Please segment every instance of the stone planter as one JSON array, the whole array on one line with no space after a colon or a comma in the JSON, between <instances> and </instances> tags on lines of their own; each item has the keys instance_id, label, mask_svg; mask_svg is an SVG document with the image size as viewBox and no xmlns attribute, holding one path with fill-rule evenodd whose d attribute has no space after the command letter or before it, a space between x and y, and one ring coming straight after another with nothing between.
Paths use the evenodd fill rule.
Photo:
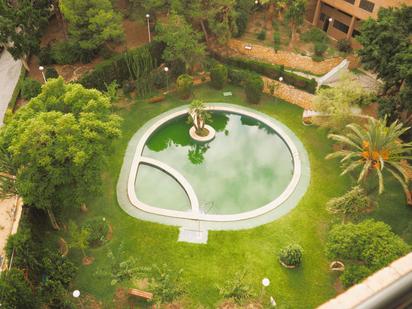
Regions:
<instances>
[{"instance_id":1,"label":"stone planter","mask_svg":"<svg viewBox=\"0 0 412 309\"><path fill-rule=\"evenodd\" d=\"M333 271L344 271L345 267L343 263L344 262L338 261L335 261L331 262L330 266L330 270Z\"/></svg>"},{"instance_id":2,"label":"stone planter","mask_svg":"<svg viewBox=\"0 0 412 309\"><path fill-rule=\"evenodd\" d=\"M207 142L212 141L215 136L216 132L211 126L207 125L204 126L204 127L207 131L208 129L208 134L205 136L200 136L196 134L196 129L193 125L190 129L189 132L191 138L196 141L201 142Z\"/></svg>"},{"instance_id":3,"label":"stone planter","mask_svg":"<svg viewBox=\"0 0 412 309\"><path fill-rule=\"evenodd\" d=\"M280 260L279 259L280 264L284 267L289 269L293 269L297 267L296 265L288 265L284 263Z\"/></svg>"}]
</instances>

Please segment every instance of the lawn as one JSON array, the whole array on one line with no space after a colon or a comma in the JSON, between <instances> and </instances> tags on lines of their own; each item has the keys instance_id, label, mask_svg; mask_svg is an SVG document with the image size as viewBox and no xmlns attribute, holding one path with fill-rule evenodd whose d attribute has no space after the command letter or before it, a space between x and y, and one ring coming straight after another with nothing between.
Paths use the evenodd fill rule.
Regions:
<instances>
[{"instance_id":1,"label":"lawn","mask_svg":"<svg viewBox=\"0 0 412 309\"><path fill-rule=\"evenodd\" d=\"M335 295L333 284L337 278L328 271L329 262L324 255L325 235L333 219L325 210L325 202L332 197L340 195L350 187L351 181L349 177L339 176L340 170L336 161L325 161L324 156L332 150L331 142L327 138L327 131L314 127L306 127L301 124L302 110L298 107L271 97L264 97L260 104L251 106L245 102L243 91L228 85L223 91L233 91L233 97L223 97L222 92L213 90L205 84L195 89L195 97L210 102L228 102L254 108L279 120L293 130L303 143L308 152L311 165L311 182L307 192L297 207L287 215L271 223L249 230L217 232L209 232L209 240L207 245L197 245L177 242L178 228L138 220L127 215L118 205L116 197L116 185L127 143L136 130L152 117L177 106L189 103L170 96L161 103L150 104L139 100L128 108L118 108L116 112L124 118L122 126L123 135L114 144L103 178L102 193L89 199L89 213L72 213L70 217L80 223L94 216L105 216L113 227L113 238L102 247L87 252L96 259L91 266L81 266L74 283L74 288L90 294L110 308L114 307L113 302L114 293L117 286L110 286L110 276L96 276L96 270L106 268L108 264L107 251L111 248L115 254L123 241L128 255L134 256L142 266L165 263L175 270L184 269L183 276L187 286L188 307L198 308L202 306L206 308L214 308L221 300L217 286L232 277L238 271L247 270L247 281L259 297L262 277L267 277L272 281L266 293L274 296L280 308L313 308ZM412 243L412 226L409 222L412 210L405 206L401 189L394 183L389 181L380 206L371 216L391 224L394 230L408 241ZM298 242L304 249L303 265L294 270L289 270L281 267L276 256L279 249L291 242ZM72 249L69 256L80 266L81 256L79 250ZM123 281L122 286L131 287L131 283ZM161 188L152 194L161 194ZM52 238L58 236L53 232Z\"/></svg>"}]
</instances>

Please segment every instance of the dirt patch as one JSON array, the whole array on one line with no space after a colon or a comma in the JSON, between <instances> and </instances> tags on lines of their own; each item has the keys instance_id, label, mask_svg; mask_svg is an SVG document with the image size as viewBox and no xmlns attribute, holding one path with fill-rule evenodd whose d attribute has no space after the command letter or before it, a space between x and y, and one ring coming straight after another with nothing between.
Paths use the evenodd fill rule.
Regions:
<instances>
[{"instance_id":1,"label":"dirt patch","mask_svg":"<svg viewBox=\"0 0 412 309\"><path fill-rule=\"evenodd\" d=\"M217 307L220 309L262 309L263 307L263 305L257 302L256 301L247 303L243 305L239 305L235 303L235 302L231 300L227 300Z\"/></svg>"},{"instance_id":2,"label":"dirt patch","mask_svg":"<svg viewBox=\"0 0 412 309\"><path fill-rule=\"evenodd\" d=\"M279 51L276 53L273 48L255 44L251 44L247 41L235 39L231 39L228 43L228 47L232 53L267 62L267 63L283 65L288 68L293 68L299 70L310 72L316 75L322 75L327 73L341 62L344 58L338 57L331 58L320 62L313 61L311 57L302 55L287 51ZM245 45L252 45L252 50L245 49Z\"/></svg>"},{"instance_id":3,"label":"dirt patch","mask_svg":"<svg viewBox=\"0 0 412 309\"><path fill-rule=\"evenodd\" d=\"M106 236L106 240L108 241L112 239L113 235L113 229L111 224L109 224L109 227L108 232Z\"/></svg>"},{"instance_id":4,"label":"dirt patch","mask_svg":"<svg viewBox=\"0 0 412 309\"><path fill-rule=\"evenodd\" d=\"M341 281L339 278L337 278L333 285L334 288L337 294L340 294L344 292L345 290Z\"/></svg>"},{"instance_id":5,"label":"dirt patch","mask_svg":"<svg viewBox=\"0 0 412 309\"><path fill-rule=\"evenodd\" d=\"M124 288L118 288L115 293L113 302L114 304L114 308L119 309L127 308L128 306L128 294L126 289Z\"/></svg>"},{"instance_id":6,"label":"dirt patch","mask_svg":"<svg viewBox=\"0 0 412 309\"><path fill-rule=\"evenodd\" d=\"M92 264L93 263L95 258L90 256L87 256L82 259L82 263L84 266L88 266Z\"/></svg>"},{"instance_id":7,"label":"dirt patch","mask_svg":"<svg viewBox=\"0 0 412 309\"><path fill-rule=\"evenodd\" d=\"M87 294L82 298L81 302L80 299L77 304L77 308L99 309L102 309L103 307L103 306L102 302L97 301L94 296L90 295L91 294Z\"/></svg>"}]
</instances>

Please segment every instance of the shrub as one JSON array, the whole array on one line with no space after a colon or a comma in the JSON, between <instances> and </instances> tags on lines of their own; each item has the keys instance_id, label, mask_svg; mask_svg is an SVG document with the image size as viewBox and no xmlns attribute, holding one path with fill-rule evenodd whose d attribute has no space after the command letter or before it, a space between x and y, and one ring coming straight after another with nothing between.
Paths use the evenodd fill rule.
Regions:
<instances>
[{"instance_id":1,"label":"shrub","mask_svg":"<svg viewBox=\"0 0 412 309\"><path fill-rule=\"evenodd\" d=\"M35 97L40 94L41 88L41 83L36 80L30 78L26 78L23 83L21 93L22 98L28 100Z\"/></svg>"},{"instance_id":2,"label":"shrub","mask_svg":"<svg viewBox=\"0 0 412 309\"><path fill-rule=\"evenodd\" d=\"M268 77L272 79L277 79L282 76L285 83L293 86L299 89L301 89L310 93L316 93L317 83L315 79L309 79L302 76L296 74L292 72L284 71L284 67L280 65L274 65L250 59L243 58L237 57L223 57L217 54L213 54L214 57L230 66L234 66L243 69L253 71L257 73ZM231 78L231 74L229 71L229 79Z\"/></svg>"},{"instance_id":3,"label":"shrub","mask_svg":"<svg viewBox=\"0 0 412 309\"><path fill-rule=\"evenodd\" d=\"M29 282L25 278L23 270L20 270L15 268L11 268L10 270L5 271L0 279L0 288L2 292L2 296L1 303L2 307L7 308L39 308L39 300L37 296L34 292Z\"/></svg>"},{"instance_id":4,"label":"shrub","mask_svg":"<svg viewBox=\"0 0 412 309\"><path fill-rule=\"evenodd\" d=\"M233 277L233 278L225 282L224 286L218 286L219 291L220 295L226 299L232 299L238 304L242 304L246 300L254 296L251 286L245 283L246 270L241 272L237 272Z\"/></svg>"},{"instance_id":5,"label":"shrub","mask_svg":"<svg viewBox=\"0 0 412 309\"><path fill-rule=\"evenodd\" d=\"M302 41L309 43L310 42L314 43L316 42L320 42L327 43L329 40L325 32L320 29L316 27L314 27L312 28L306 32L302 33L300 37Z\"/></svg>"},{"instance_id":6,"label":"shrub","mask_svg":"<svg viewBox=\"0 0 412 309\"><path fill-rule=\"evenodd\" d=\"M280 250L279 255L278 257L280 262L288 266L296 266L300 265L302 259L303 251L302 247L296 244L292 244Z\"/></svg>"},{"instance_id":7,"label":"shrub","mask_svg":"<svg viewBox=\"0 0 412 309\"><path fill-rule=\"evenodd\" d=\"M45 66L49 65L54 64L54 61L52 57L52 54L50 45L46 45L48 46L41 48L38 54L39 62L40 65Z\"/></svg>"},{"instance_id":8,"label":"shrub","mask_svg":"<svg viewBox=\"0 0 412 309\"><path fill-rule=\"evenodd\" d=\"M169 74L164 71L165 70L159 69L155 71L153 75L153 81L154 85L157 89L161 89L166 88L167 84L167 78L168 78L167 74Z\"/></svg>"},{"instance_id":9,"label":"shrub","mask_svg":"<svg viewBox=\"0 0 412 309\"><path fill-rule=\"evenodd\" d=\"M176 271L171 269L166 265L164 265L161 267L154 265L150 271L149 280L149 284L150 288L154 295L154 301L158 304L171 303L175 300L182 296L186 293L186 286L182 279L183 270Z\"/></svg>"},{"instance_id":10,"label":"shrub","mask_svg":"<svg viewBox=\"0 0 412 309\"><path fill-rule=\"evenodd\" d=\"M324 52L326 51L328 47L326 43L322 42L315 42L314 45L314 52L315 56L323 56Z\"/></svg>"},{"instance_id":11,"label":"shrub","mask_svg":"<svg viewBox=\"0 0 412 309\"><path fill-rule=\"evenodd\" d=\"M261 40L262 41L266 39L266 30L261 30L257 35L257 39Z\"/></svg>"},{"instance_id":12,"label":"shrub","mask_svg":"<svg viewBox=\"0 0 412 309\"><path fill-rule=\"evenodd\" d=\"M275 52L277 53L280 48L281 43L281 39L280 34L277 30L273 35L274 47Z\"/></svg>"},{"instance_id":13,"label":"shrub","mask_svg":"<svg viewBox=\"0 0 412 309\"><path fill-rule=\"evenodd\" d=\"M369 204L369 200L367 196L365 191L360 186L356 186L342 196L341 197L333 198L327 202L326 207L328 211L334 214L339 214L349 218L354 219L358 217L360 213L364 212L368 208Z\"/></svg>"},{"instance_id":14,"label":"shrub","mask_svg":"<svg viewBox=\"0 0 412 309\"><path fill-rule=\"evenodd\" d=\"M367 267L363 265L348 265L340 277L340 279L345 287L347 288L355 284L360 282L367 277L372 273L370 269Z\"/></svg>"},{"instance_id":15,"label":"shrub","mask_svg":"<svg viewBox=\"0 0 412 309\"><path fill-rule=\"evenodd\" d=\"M210 73L211 81L211 85L216 89L222 89L226 83L228 78L228 70L225 65L221 64L217 64L211 69Z\"/></svg>"},{"instance_id":16,"label":"shrub","mask_svg":"<svg viewBox=\"0 0 412 309\"><path fill-rule=\"evenodd\" d=\"M337 45L337 49L342 52L347 53L349 53L352 49L350 40L346 39L340 39L342 40L338 40Z\"/></svg>"},{"instance_id":17,"label":"shrub","mask_svg":"<svg viewBox=\"0 0 412 309\"><path fill-rule=\"evenodd\" d=\"M98 246L104 243L106 239L107 234L109 230L109 226L105 219L102 217L96 217L86 222L84 227L90 231L88 240L91 245L94 246Z\"/></svg>"},{"instance_id":18,"label":"shrub","mask_svg":"<svg viewBox=\"0 0 412 309\"><path fill-rule=\"evenodd\" d=\"M244 86L247 100L249 103L253 103L255 104L259 103L260 99L261 98L264 85L262 78L260 76L250 75L246 80Z\"/></svg>"},{"instance_id":19,"label":"shrub","mask_svg":"<svg viewBox=\"0 0 412 309\"><path fill-rule=\"evenodd\" d=\"M232 84L239 86L243 86L244 83L248 76L255 74L249 71L240 69L233 67L228 66L228 81Z\"/></svg>"},{"instance_id":20,"label":"shrub","mask_svg":"<svg viewBox=\"0 0 412 309\"><path fill-rule=\"evenodd\" d=\"M45 75L46 79L53 78L58 78L59 76L58 72L57 71L54 67L47 67L45 70Z\"/></svg>"},{"instance_id":21,"label":"shrub","mask_svg":"<svg viewBox=\"0 0 412 309\"><path fill-rule=\"evenodd\" d=\"M51 47L51 57L53 61L54 62L58 64L72 64L80 60L79 50L77 46L73 43L70 41L61 41L63 42L58 42Z\"/></svg>"},{"instance_id":22,"label":"shrub","mask_svg":"<svg viewBox=\"0 0 412 309\"><path fill-rule=\"evenodd\" d=\"M241 36L245 33L247 26L249 18L249 14L244 10L239 10L238 13L236 20L237 31L232 35L236 38L237 38Z\"/></svg>"},{"instance_id":23,"label":"shrub","mask_svg":"<svg viewBox=\"0 0 412 309\"><path fill-rule=\"evenodd\" d=\"M122 86L123 94L127 96L130 95L130 94L135 88L135 86L134 82L128 81L130 80L125 80L124 82L123 80Z\"/></svg>"},{"instance_id":24,"label":"shrub","mask_svg":"<svg viewBox=\"0 0 412 309\"><path fill-rule=\"evenodd\" d=\"M398 236L392 232L390 227L383 222L371 220L367 220L357 224L350 223L346 224L340 224L333 226L328 236L326 247L326 251L329 258L354 262L358 264L363 264L369 268L372 272L384 267L394 260L407 253L409 249L408 245Z\"/></svg>"},{"instance_id":25,"label":"shrub","mask_svg":"<svg viewBox=\"0 0 412 309\"><path fill-rule=\"evenodd\" d=\"M130 80L131 76L127 64L126 53L122 53L100 63L95 66L94 70L89 73L84 75L78 82L87 88L95 88L103 92L106 89L105 84L109 84L116 79L118 83L123 84L123 81ZM128 51L130 54L137 53L139 49L148 47L150 53L156 64L161 63L161 55L164 48L163 44L156 42L152 42L147 45L134 49Z\"/></svg>"},{"instance_id":26,"label":"shrub","mask_svg":"<svg viewBox=\"0 0 412 309\"><path fill-rule=\"evenodd\" d=\"M186 74L182 74L177 78L176 83L177 89L179 94L182 99L186 99L190 97L192 93L193 87L193 79L190 75Z\"/></svg>"}]
</instances>

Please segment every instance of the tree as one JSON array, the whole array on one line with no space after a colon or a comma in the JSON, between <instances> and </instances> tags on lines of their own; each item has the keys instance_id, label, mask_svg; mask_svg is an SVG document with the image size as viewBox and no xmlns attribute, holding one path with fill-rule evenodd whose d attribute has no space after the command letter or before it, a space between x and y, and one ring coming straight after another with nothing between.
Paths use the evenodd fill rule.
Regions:
<instances>
[{"instance_id":1,"label":"tree","mask_svg":"<svg viewBox=\"0 0 412 309\"><path fill-rule=\"evenodd\" d=\"M377 177L379 186L379 195L383 192L384 188L383 171L385 170L391 174L401 185L404 190L408 205L412 205L412 200L408 185L409 179L405 165L401 161L411 158L412 143L402 143L398 138L410 128L403 127L397 120L388 127L386 118L378 120L369 117L368 123L365 127L355 124L347 125L348 133L342 135L330 134L328 137L346 146L345 148L330 154L325 158L329 159L342 157L341 161L343 170L342 174L346 174L355 170L359 170L358 183L363 183L368 179L371 174Z\"/></svg>"},{"instance_id":2,"label":"tree","mask_svg":"<svg viewBox=\"0 0 412 309\"><path fill-rule=\"evenodd\" d=\"M250 285L246 283L245 279L247 272L245 271L239 271L229 280L225 282L223 286L219 286L219 294L223 297L227 299L232 299L238 304L242 304L246 300L254 296L254 293Z\"/></svg>"},{"instance_id":3,"label":"tree","mask_svg":"<svg viewBox=\"0 0 412 309\"><path fill-rule=\"evenodd\" d=\"M385 83L384 88L379 100L380 106L380 115L388 114L390 121L400 120L406 125L411 124L412 116L412 106L410 98L412 93L412 47L410 43L410 38L412 34L412 6L403 6L396 8L380 8L377 19L369 19L363 22L360 29L361 34L356 39L364 46L358 52L361 58L362 63L366 68L374 71Z\"/></svg>"},{"instance_id":4,"label":"tree","mask_svg":"<svg viewBox=\"0 0 412 309\"><path fill-rule=\"evenodd\" d=\"M340 224L333 226L328 236L326 247L326 253L330 259L335 259L342 260L351 265L360 265L364 266L361 278L358 274L355 280L358 281L369 275L375 271L384 267L394 260L406 254L409 250L409 246L398 236L392 232L390 227L383 222L371 220L367 220L357 224Z\"/></svg>"},{"instance_id":5,"label":"tree","mask_svg":"<svg viewBox=\"0 0 412 309\"><path fill-rule=\"evenodd\" d=\"M54 210L60 207L78 207L91 194L98 191L100 184L100 174L110 147L112 140L120 136L120 118L111 113L111 105L109 99L98 91L86 89L77 84L65 84L62 78L49 80L43 87L40 94L17 112L11 120L0 132L0 145L11 159L12 171L16 173L15 189L24 200L25 204L47 211L54 227L58 228L57 222L54 215Z\"/></svg>"},{"instance_id":6,"label":"tree","mask_svg":"<svg viewBox=\"0 0 412 309\"><path fill-rule=\"evenodd\" d=\"M393 88L399 90L407 78L412 82L411 66L412 68L410 37L412 33L412 6L403 6L396 8L380 8L377 19L369 19L361 23L360 34L356 39L364 46L358 52L365 67L372 70L378 74L378 77L386 82L386 91L390 91ZM408 61L403 57L407 55Z\"/></svg>"},{"instance_id":7,"label":"tree","mask_svg":"<svg viewBox=\"0 0 412 309\"><path fill-rule=\"evenodd\" d=\"M266 17L268 24L270 28L273 28L273 23L274 13L277 12L279 19L281 16L281 12L286 8L288 4L288 0L261 0L260 3L268 7L266 11L267 11L267 17Z\"/></svg>"},{"instance_id":8,"label":"tree","mask_svg":"<svg viewBox=\"0 0 412 309\"><path fill-rule=\"evenodd\" d=\"M168 24L158 24L157 29L158 34L155 39L166 44L166 47L163 53L163 59L168 62L172 62L178 60L185 64L186 69L191 70L195 64L201 62L205 54L205 48L204 44L199 42L200 36L182 17L174 14L169 19Z\"/></svg>"},{"instance_id":9,"label":"tree","mask_svg":"<svg viewBox=\"0 0 412 309\"><path fill-rule=\"evenodd\" d=\"M176 13L185 17L187 21L191 23L195 27L200 26L204 34L206 42L210 41L210 32L216 36L219 43L224 44L230 37L232 32L236 32L236 21L238 13L235 9L235 0L209 0L203 1L181 0L172 0L172 8Z\"/></svg>"},{"instance_id":10,"label":"tree","mask_svg":"<svg viewBox=\"0 0 412 309\"><path fill-rule=\"evenodd\" d=\"M327 202L326 207L328 211L334 214L343 215L344 221L348 218L352 219L356 219L360 213L364 212L369 206L369 200L364 189L359 186L354 186L351 190L347 192L343 195L339 197L333 198Z\"/></svg>"},{"instance_id":11,"label":"tree","mask_svg":"<svg viewBox=\"0 0 412 309\"><path fill-rule=\"evenodd\" d=\"M285 16L286 21L290 24L292 37L290 42L292 43L294 42L297 29L303 24L306 6L306 0L290 0L286 11Z\"/></svg>"},{"instance_id":12,"label":"tree","mask_svg":"<svg viewBox=\"0 0 412 309\"><path fill-rule=\"evenodd\" d=\"M36 296L33 292L30 286L28 281L26 280L22 271L15 268L11 268L11 269L2 273L2 277L0 279L1 303L2 307L12 309L27 309L38 308L39 304L38 300Z\"/></svg>"},{"instance_id":13,"label":"tree","mask_svg":"<svg viewBox=\"0 0 412 309\"><path fill-rule=\"evenodd\" d=\"M205 125L207 121L210 121L211 117L211 115L203 101L195 99L191 103L189 107L189 113L188 121L194 125L196 132L198 135L202 135L204 130Z\"/></svg>"},{"instance_id":14,"label":"tree","mask_svg":"<svg viewBox=\"0 0 412 309\"><path fill-rule=\"evenodd\" d=\"M42 30L47 24L50 13L49 8L49 1L45 0L17 0L11 2L14 4L10 7L7 1L1 1L0 6L0 45L6 46L14 59L21 59L23 64L27 70L30 70L26 60L28 56L39 51L41 32Z\"/></svg>"},{"instance_id":15,"label":"tree","mask_svg":"<svg viewBox=\"0 0 412 309\"><path fill-rule=\"evenodd\" d=\"M60 9L68 23L70 40L74 41L86 54L92 54L100 48L105 43L109 41L116 41L122 39L124 35L121 23L121 16L113 10L110 0L90 0L86 1L82 0L60 0Z\"/></svg>"},{"instance_id":16,"label":"tree","mask_svg":"<svg viewBox=\"0 0 412 309\"><path fill-rule=\"evenodd\" d=\"M338 129L342 129L347 124L351 122L353 118L353 108L358 106L367 105L372 101L374 97L373 93L366 91L351 74L342 74L338 82L335 87L327 88L321 88L317 93L314 100L314 104L315 110L320 112L328 116L327 120L325 121L325 125Z\"/></svg>"},{"instance_id":17,"label":"tree","mask_svg":"<svg viewBox=\"0 0 412 309\"><path fill-rule=\"evenodd\" d=\"M86 255L85 251L89 246L89 240L90 232L88 228L83 227L79 227L72 221L70 221L69 224L68 228L70 236L69 247L71 248L75 248L80 249L84 257L86 259Z\"/></svg>"}]
</instances>

